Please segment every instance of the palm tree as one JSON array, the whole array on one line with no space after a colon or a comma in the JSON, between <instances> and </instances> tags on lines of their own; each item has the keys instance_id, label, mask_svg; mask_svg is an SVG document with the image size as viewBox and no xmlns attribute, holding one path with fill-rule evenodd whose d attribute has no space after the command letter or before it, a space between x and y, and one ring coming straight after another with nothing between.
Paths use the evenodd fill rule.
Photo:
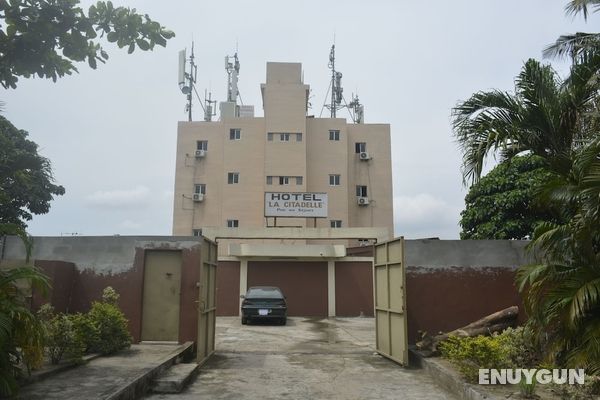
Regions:
<instances>
[{"instance_id":1,"label":"palm tree","mask_svg":"<svg viewBox=\"0 0 600 400\"><path fill-rule=\"evenodd\" d=\"M567 173L570 169L572 155L578 144L592 136L598 124L593 111L597 110L596 103L600 86L599 80L592 79L600 68L600 55L589 54L572 66L570 76L563 81L549 65L544 65L533 59L528 60L515 81L515 94L497 90L475 93L467 100L458 104L452 111L454 133L463 154L462 172L464 183L473 183L479 181L486 157L499 155L501 162L520 154L532 153L545 159L550 169L558 173Z\"/></svg>"},{"instance_id":2,"label":"palm tree","mask_svg":"<svg viewBox=\"0 0 600 400\"><path fill-rule=\"evenodd\" d=\"M517 275L517 282L521 291L526 291L525 301L530 320L541 342L546 342L549 359L571 367L584 367L591 373L600 373L600 229L600 137L596 137L575 156L570 173L566 176L558 176L542 188L540 199L556 206L571 217L566 224L543 223L536 230L533 244L539 252L541 263L520 268Z\"/></svg>"},{"instance_id":3,"label":"palm tree","mask_svg":"<svg viewBox=\"0 0 600 400\"><path fill-rule=\"evenodd\" d=\"M15 393L17 389L17 378L22 374L20 365L24 363L27 368L40 362L43 356L43 350L44 328L35 314L31 312L23 286L36 287L45 291L49 285L47 277L34 267L20 267L12 269L0 269L0 397L9 396ZM18 234L24 240L28 260L31 247L30 242L25 233L19 226L8 224L0 224L0 236L8 234Z\"/></svg>"},{"instance_id":4,"label":"palm tree","mask_svg":"<svg viewBox=\"0 0 600 400\"><path fill-rule=\"evenodd\" d=\"M600 34L596 33L587 33L579 32L574 34L560 36L555 43L547 47L544 51L544 56L549 58L570 56L574 61L581 53L600 48ZM566 15L574 16L578 14L582 14L587 21L590 11L595 12L600 10L600 0L571 0L565 8Z\"/></svg>"}]
</instances>

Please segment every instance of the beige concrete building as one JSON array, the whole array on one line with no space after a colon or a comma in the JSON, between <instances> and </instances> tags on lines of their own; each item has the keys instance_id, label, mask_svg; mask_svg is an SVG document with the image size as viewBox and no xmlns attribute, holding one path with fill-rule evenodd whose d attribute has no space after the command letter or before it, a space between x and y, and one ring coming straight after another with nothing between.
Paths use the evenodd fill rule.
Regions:
<instances>
[{"instance_id":1,"label":"beige concrete building","mask_svg":"<svg viewBox=\"0 0 600 400\"><path fill-rule=\"evenodd\" d=\"M288 227L345 228L372 227L385 228L393 236L393 205L389 124L355 124L343 118L316 118L307 114L309 86L302 82L301 63L278 63L268 62L266 82L261 85L264 117L248 116L248 112L238 113L222 113L220 121L211 122L179 122L178 128L173 227L173 235L200 235L203 228L264 228L269 226ZM265 192L319 192L328 194L328 218L265 218Z\"/></svg>"}]
</instances>

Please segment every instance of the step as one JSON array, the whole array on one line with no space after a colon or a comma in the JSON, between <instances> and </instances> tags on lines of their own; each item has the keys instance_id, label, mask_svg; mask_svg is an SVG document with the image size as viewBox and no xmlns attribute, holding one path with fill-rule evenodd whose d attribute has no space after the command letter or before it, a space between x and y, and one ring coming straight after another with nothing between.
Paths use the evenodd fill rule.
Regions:
<instances>
[{"instance_id":1,"label":"step","mask_svg":"<svg viewBox=\"0 0 600 400\"><path fill-rule=\"evenodd\" d=\"M172 366L154 380L152 391L158 393L180 393L188 382L195 376L199 368L199 364L195 363L180 363Z\"/></svg>"}]
</instances>

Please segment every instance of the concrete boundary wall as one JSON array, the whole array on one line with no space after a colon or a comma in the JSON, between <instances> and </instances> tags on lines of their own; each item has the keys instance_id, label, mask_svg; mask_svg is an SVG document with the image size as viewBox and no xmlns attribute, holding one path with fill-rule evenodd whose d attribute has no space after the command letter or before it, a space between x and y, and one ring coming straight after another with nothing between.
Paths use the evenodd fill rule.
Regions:
<instances>
[{"instance_id":1,"label":"concrete boundary wall","mask_svg":"<svg viewBox=\"0 0 600 400\"><path fill-rule=\"evenodd\" d=\"M409 337L409 342L414 343L420 338L419 331L426 331L433 334L458 328L491 313L513 305L519 306L519 320L524 321L526 317L523 310L521 297L514 282L517 267L533 262L525 248L529 241L487 240L405 240L405 261L407 265L407 310Z\"/></svg>"},{"instance_id":2,"label":"concrete boundary wall","mask_svg":"<svg viewBox=\"0 0 600 400\"><path fill-rule=\"evenodd\" d=\"M179 342L196 341L198 329L198 319L197 306L199 295L198 283L201 278L201 250L204 239L199 237L118 236L88 237L33 237L32 262L51 278L53 288L49 297L43 299L40 294L33 292L33 308L50 301L61 312L86 312L93 302L101 299L102 289L111 285L120 295L119 305L129 322L129 328L135 342L139 341L141 337L145 256L147 250L181 251L181 268ZM20 239L16 237L6 237L2 249L0 263L25 259L25 249Z\"/></svg>"}]
</instances>

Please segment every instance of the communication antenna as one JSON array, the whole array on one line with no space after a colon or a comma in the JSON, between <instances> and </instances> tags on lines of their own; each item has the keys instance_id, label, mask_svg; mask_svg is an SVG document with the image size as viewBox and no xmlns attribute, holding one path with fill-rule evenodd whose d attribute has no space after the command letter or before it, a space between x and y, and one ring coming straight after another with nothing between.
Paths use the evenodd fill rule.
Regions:
<instances>
[{"instance_id":1,"label":"communication antenna","mask_svg":"<svg viewBox=\"0 0 600 400\"><path fill-rule=\"evenodd\" d=\"M352 99L348 106L353 122L357 124L361 124L364 123L364 106L361 104L357 95L352 94Z\"/></svg>"},{"instance_id":2,"label":"communication antenna","mask_svg":"<svg viewBox=\"0 0 600 400\"><path fill-rule=\"evenodd\" d=\"M217 101L211 99L212 93L208 91L208 98L207 96L207 92L205 89L205 98L204 100L205 104L203 108L204 108L204 121L208 122L212 121L212 117L216 115L216 109L212 106L217 103Z\"/></svg>"},{"instance_id":3,"label":"communication antenna","mask_svg":"<svg viewBox=\"0 0 600 400\"><path fill-rule=\"evenodd\" d=\"M322 115L324 109L327 108L330 112L330 117L335 119L337 115L337 111L347 107L351 118L355 123L362 123L364 107L358 103L358 97L352 96L352 101L356 103L347 104L343 95L342 78L342 73L335 70L335 44L333 44L330 51L328 66L332 71L330 84L326 95L325 100L320 116ZM329 95L331 95L329 104L326 102Z\"/></svg>"},{"instance_id":4,"label":"communication antenna","mask_svg":"<svg viewBox=\"0 0 600 400\"><path fill-rule=\"evenodd\" d=\"M188 121L192 121L192 92L195 91L195 86L197 75L197 67L194 61L194 44L192 41L191 54L188 60L186 57L186 49L179 51L179 60L178 81L180 89L183 94L187 96L187 102L185 110L188 114ZM186 66L189 62L189 73L186 69Z\"/></svg>"},{"instance_id":5,"label":"communication antenna","mask_svg":"<svg viewBox=\"0 0 600 400\"><path fill-rule=\"evenodd\" d=\"M237 51L233 56L225 56L225 68L227 72L228 76L227 93L227 102L236 102L239 95L238 84L238 79L240 67Z\"/></svg>"}]
</instances>

